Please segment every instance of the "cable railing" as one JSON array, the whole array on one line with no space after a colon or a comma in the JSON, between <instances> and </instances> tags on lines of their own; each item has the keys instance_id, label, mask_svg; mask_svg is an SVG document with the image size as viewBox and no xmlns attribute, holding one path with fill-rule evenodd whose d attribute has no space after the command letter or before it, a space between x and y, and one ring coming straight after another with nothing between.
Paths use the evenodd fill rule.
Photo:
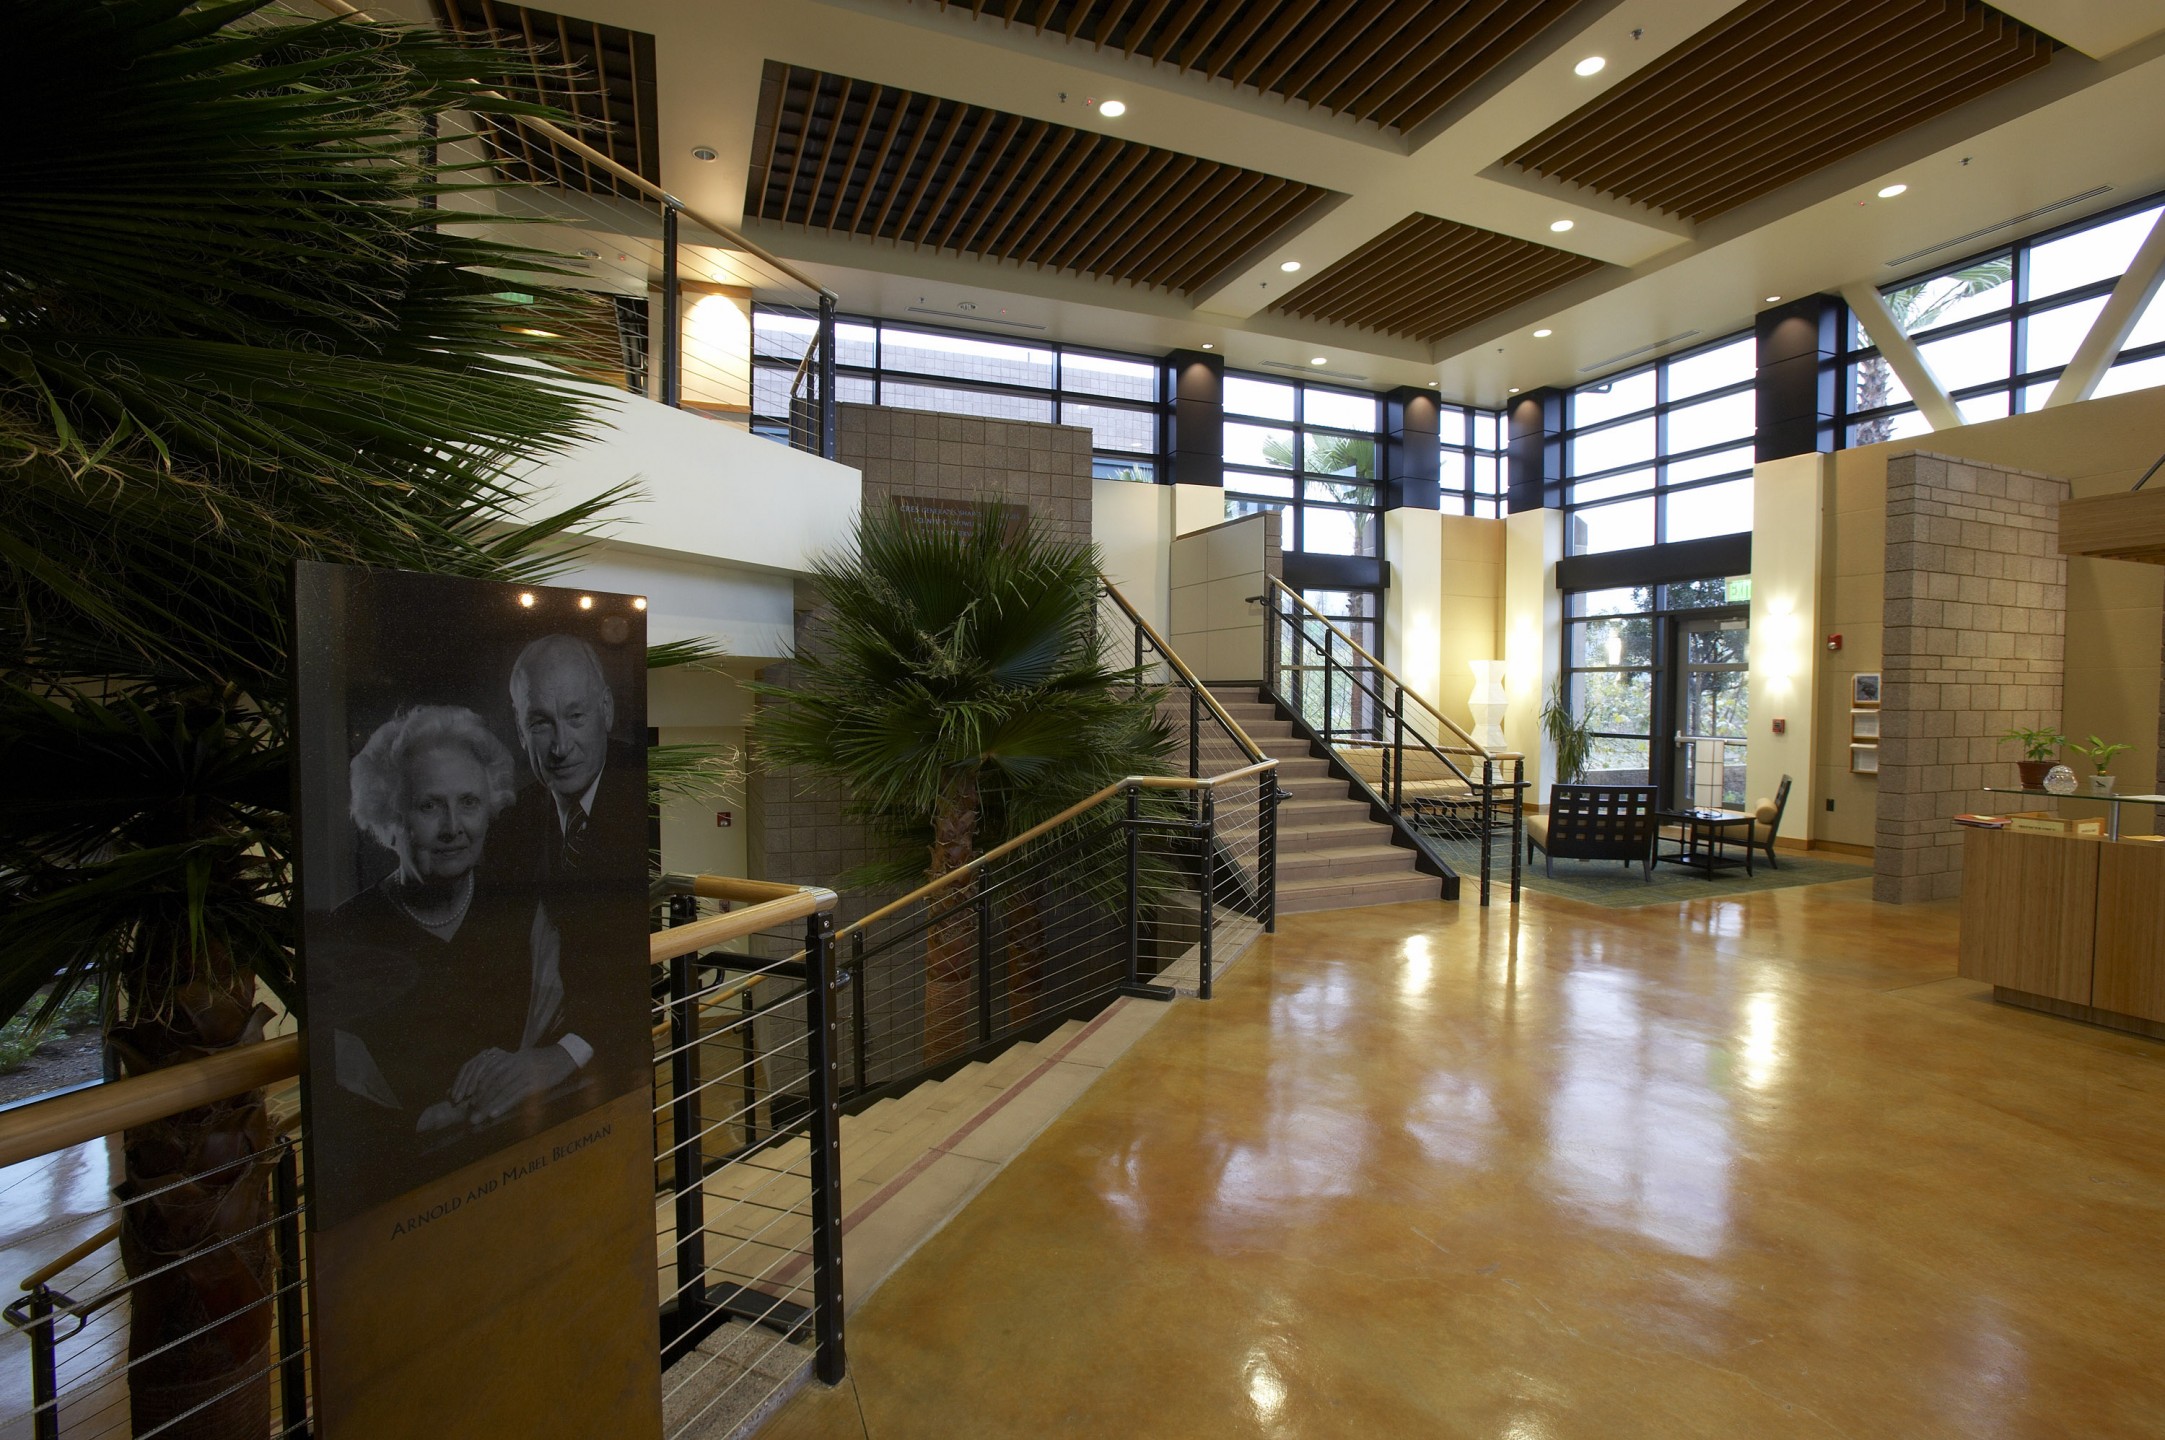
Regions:
<instances>
[{"instance_id":1,"label":"cable railing","mask_svg":"<svg viewBox=\"0 0 2165 1440\"><path fill-rule=\"evenodd\" d=\"M1292 716L1295 730L1324 751L1376 813L1447 875L1447 898L1456 898L1457 877L1477 873L1481 905L1489 905L1499 865L1498 845L1509 857L1509 899L1518 903L1525 786L1523 756L1482 746L1292 588L1272 577L1263 596L1266 689L1275 703Z\"/></svg>"},{"instance_id":2,"label":"cable railing","mask_svg":"<svg viewBox=\"0 0 2165 1440\"><path fill-rule=\"evenodd\" d=\"M216 1055L0 1111L0 1214L29 1219L0 1227L0 1250L24 1262L0 1341L0 1435L12 1440L141 1440L176 1433L297 1438L311 1433L308 1195L299 1089L300 1037L289 1033ZM832 892L700 876L663 886L677 923L650 936L656 1033L655 1194L666 1434L725 1433L724 1422L768 1412L808 1373L834 1384L844 1372ZM160 1135L187 1140L216 1135L215 1161L158 1175L119 1174L123 1137L137 1144ZM161 1285L220 1297L213 1312L172 1304ZM715 916L691 915L677 897L741 906Z\"/></svg>"},{"instance_id":3,"label":"cable railing","mask_svg":"<svg viewBox=\"0 0 2165 1440\"><path fill-rule=\"evenodd\" d=\"M840 1081L848 1110L855 1111L1100 1011L1122 995L1166 1001L1184 990L1209 999L1217 971L1272 922L1270 847L1277 761L1268 758L1210 777L1136 776L1111 784L1042 823L842 929L836 936L841 965L848 978Z\"/></svg>"}]
</instances>

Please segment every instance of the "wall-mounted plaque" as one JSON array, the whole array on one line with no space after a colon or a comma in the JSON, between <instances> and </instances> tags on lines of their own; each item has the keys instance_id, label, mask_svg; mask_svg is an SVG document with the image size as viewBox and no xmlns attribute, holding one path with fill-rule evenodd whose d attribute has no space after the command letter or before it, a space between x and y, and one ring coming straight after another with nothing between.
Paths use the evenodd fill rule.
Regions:
<instances>
[{"instance_id":1,"label":"wall-mounted plaque","mask_svg":"<svg viewBox=\"0 0 2165 1440\"><path fill-rule=\"evenodd\" d=\"M659 1436L646 895L645 614L635 597L303 564L295 582L296 763L307 1196L312 1242L312 1356L321 1440L396 1440L492 1434L544 1437Z\"/></svg>"}]
</instances>

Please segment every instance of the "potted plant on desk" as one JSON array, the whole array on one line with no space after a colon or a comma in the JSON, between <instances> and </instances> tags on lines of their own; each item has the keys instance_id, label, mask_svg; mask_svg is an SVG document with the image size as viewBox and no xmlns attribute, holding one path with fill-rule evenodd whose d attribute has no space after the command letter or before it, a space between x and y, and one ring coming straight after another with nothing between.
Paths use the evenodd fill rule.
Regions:
<instances>
[{"instance_id":1,"label":"potted plant on desk","mask_svg":"<svg viewBox=\"0 0 2165 1440\"><path fill-rule=\"evenodd\" d=\"M2025 758L2017 762L2021 788L2033 790L2042 788L2046 774L2051 769L2056 751L2070 744L2066 736L2051 728L2030 729L2017 727L2004 734L2001 740L2021 745Z\"/></svg>"},{"instance_id":2,"label":"potted plant on desk","mask_svg":"<svg viewBox=\"0 0 2165 1440\"><path fill-rule=\"evenodd\" d=\"M2115 787L2115 777L2109 773L2109 765L2116 755L2131 748L2129 744L2119 743L2107 744L2093 733L2086 743L2073 743L2068 747L2089 760L2093 767L2093 774L2089 777L2090 793L2097 795L2112 795Z\"/></svg>"}]
</instances>

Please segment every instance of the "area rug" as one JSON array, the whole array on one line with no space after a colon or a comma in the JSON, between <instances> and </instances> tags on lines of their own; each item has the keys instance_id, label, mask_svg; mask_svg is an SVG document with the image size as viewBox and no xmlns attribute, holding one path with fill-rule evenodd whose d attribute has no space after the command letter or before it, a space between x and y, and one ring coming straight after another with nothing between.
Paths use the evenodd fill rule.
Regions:
<instances>
[{"instance_id":1,"label":"area rug","mask_svg":"<svg viewBox=\"0 0 2165 1440\"><path fill-rule=\"evenodd\" d=\"M1778 869L1770 868L1760 856L1750 877L1740 868L1720 871L1711 882L1700 873L1677 865L1657 864L1649 884L1636 864L1627 869L1615 861L1598 862L1557 860L1553 879L1544 872L1540 857L1522 871L1522 885L1536 892L1617 909L1732 897L1742 894L1871 878L1870 865L1814 856L1783 854ZM1508 884L1508 869L1502 876Z\"/></svg>"}]
</instances>

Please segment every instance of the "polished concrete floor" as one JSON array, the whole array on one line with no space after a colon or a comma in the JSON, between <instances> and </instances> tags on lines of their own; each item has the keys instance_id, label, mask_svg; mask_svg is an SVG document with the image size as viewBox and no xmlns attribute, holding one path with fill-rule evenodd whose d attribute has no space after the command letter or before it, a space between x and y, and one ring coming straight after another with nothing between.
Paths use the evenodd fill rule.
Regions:
<instances>
[{"instance_id":1,"label":"polished concrete floor","mask_svg":"<svg viewBox=\"0 0 2165 1440\"><path fill-rule=\"evenodd\" d=\"M800 1394L764 1433L772 1437L1495 1437L2129 1437L2165 1435L2165 1045L1998 1006L1954 974L1954 908L1874 906L1862 881L1633 910L1605 910L1530 895L1519 911L1421 903L1289 918L1205 1003L1183 1001L850 1319L848 1384Z\"/></svg>"}]
</instances>

